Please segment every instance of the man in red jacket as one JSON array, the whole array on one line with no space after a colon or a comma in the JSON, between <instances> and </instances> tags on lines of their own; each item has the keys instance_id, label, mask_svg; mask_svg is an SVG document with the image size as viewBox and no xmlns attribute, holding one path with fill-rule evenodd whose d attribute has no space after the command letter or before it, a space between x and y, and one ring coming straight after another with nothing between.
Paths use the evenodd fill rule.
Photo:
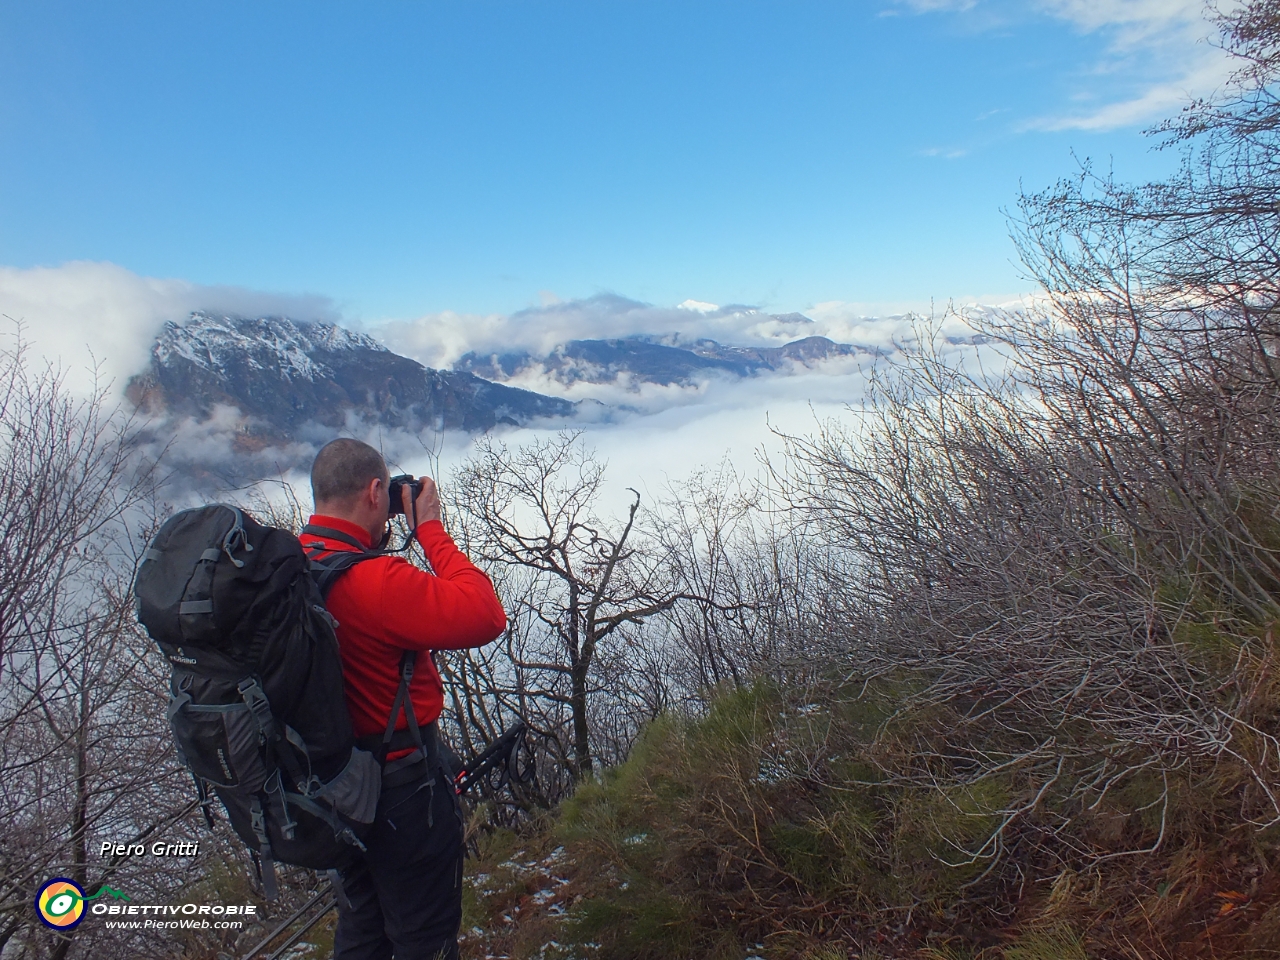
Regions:
<instances>
[{"instance_id":1,"label":"man in red jacket","mask_svg":"<svg viewBox=\"0 0 1280 960\"><path fill-rule=\"evenodd\" d=\"M437 744L435 724L443 708L443 684L428 651L482 646L502 634L506 616L489 579L461 553L442 525L438 492L432 478L421 477L421 492L414 503L405 488L402 508L418 521L414 534L436 575L427 574L397 556L380 556L354 564L339 576L327 595L326 606L336 620L347 702L358 743L384 757L383 788L362 861L342 872L346 903L340 902L334 957L340 960L430 960L457 957L457 935L461 918L462 826L457 796ZM338 439L323 447L310 472L316 511L300 539L308 553L326 563L344 551L371 552L381 543L389 518L388 470L379 452L357 440Z\"/></svg>"}]
</instances>

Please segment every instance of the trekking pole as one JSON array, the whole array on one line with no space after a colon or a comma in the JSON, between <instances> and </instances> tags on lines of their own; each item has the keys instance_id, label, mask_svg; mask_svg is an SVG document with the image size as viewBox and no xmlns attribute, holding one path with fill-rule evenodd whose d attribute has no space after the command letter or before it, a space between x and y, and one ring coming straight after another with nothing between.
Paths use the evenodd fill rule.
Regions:
<instances>
[{"instance_id":1,"label":"trekking pole","mask_svg":"<svg viewBox=\"0 0 1280 960\"><path fill-rule=\"evenodd\" d=\"M322 919L336 906L337 899L335 895L305 924L289 938L274 952L264 960L277 960L305 934Z\"/></svg>"},{"instance_id":2,"label":"trekking pole","mask_svg":"<svg viewBox=\"0 0 1280 960\"><path fill-rule=\"evenodd\" d=\"M520 776L515 768L516 758L527 732L527 727L523 720L518 720L484 750L469 761L455 777L455 788L459 794L464 794L478 783L485 782L493 771L500 770L499 782L490 786L495 790L499 790L513 779L519 782L526 782L529 778Z\"/></svg>"},{"instance_id":3,"label":"trekking pole","mask_svg":"<svg viewBox=\"0 0 1280 960\"><path fill-rule=\"evenodd\" d=\"M302 907L282 922L241 959L252 960L276 938L323 898L333 892L331 883L321 889ZM300 930L295 933L285 944L264 960L276 960L284 950L291 946L308 930L336 905L336 896Z\"/></svg>"}]
</instances>

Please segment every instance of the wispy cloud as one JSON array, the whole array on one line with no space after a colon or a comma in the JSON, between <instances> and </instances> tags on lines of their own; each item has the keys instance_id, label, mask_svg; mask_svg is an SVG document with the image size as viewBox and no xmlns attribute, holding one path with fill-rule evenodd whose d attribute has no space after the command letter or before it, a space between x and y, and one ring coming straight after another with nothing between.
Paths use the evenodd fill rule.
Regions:
<instances>
[{"instance_id":1,"label":"wispy cloud","mask_svg":"<svg viewBox=\"0 0 1280 960\"><path fill-rule=\"evenodd\" d=\"M1148 86L1135 96L1105 104L1086 111L1044 116L1026 124L1026 128L1050 131L1071 130L1100 131L1146 124L1171 116L1192 99L1210 94L1225 82L1232 68L1219 56L1205 56L1174 79Z\"/></svg>"},{"instance_id":2,"label":"wispy cloud","mask_svg":"<svg viewBox=\"0 0 1280 960\"><path fill-rule=\"evenodd\" d=\"M1226 81L1234 67L1229 57L1212 42L1217 33L1215 25L1207 19L1204 0L1034 0L1029 5L1006 0L897 0L897 7L919 14L959 13L974 21L976 29L997 24L1002 28L1031 17L1047 17L1084 34L1096 36L1101 46L1096 58L1083 64L1075 78L1074 108L1049 107L1042 114L1021 124L1019 129L1052 131L1069 130L1101 131L1148 124L1170 115L1189 99L1210 94Z\"/></svg>"},{"instance_id":3,"label":"wispy cloud","mask_svg":"<svg viewBox=\"0 0 1280 960\"><path fill-rule=\"evenodd\" d=\"M937 157L950 160L962 158L967 155L968 150L960 148L951 148L931 147L919 151L918 154L925 157Z\"/></svg>"},{"instance_id":4,"label":"wispy cloud","mask_svg":"<svg viewBox=\"0 0 1280 960\"><path fill-rule=\"evenodd\" d=\"M1082 92L1093 95L1095 104L1084 110L1052 112L1026 125L1038 129L1099 131L1150 123L1172 114L1189 99L1210 94L1226 81L1234 66L1229 57L1212 42L1217 33L1215 25L1206 19L1202 0L1041 0L1045 12L1087 33L1095 33L1105 40L1105 51L1081 79ZM1117 98L1112 91L1118 89L1124 92Z\"/></svg>"},{"instance_id":5,"label":"wispy cloud","mask_svg":"<svg viewBox=\"0 0 1280 960\"><path fill-rule=\"evenodd\" d=\"M1162 36L1171 30L1177 31L1189 24L1205 24L1205 6L1202 0L1039 0L1039 5L1048 13L1069 21L1086 30L1118 27L1124 30L1123 40L1131 42Z\"/></svg>"}]
</instances>

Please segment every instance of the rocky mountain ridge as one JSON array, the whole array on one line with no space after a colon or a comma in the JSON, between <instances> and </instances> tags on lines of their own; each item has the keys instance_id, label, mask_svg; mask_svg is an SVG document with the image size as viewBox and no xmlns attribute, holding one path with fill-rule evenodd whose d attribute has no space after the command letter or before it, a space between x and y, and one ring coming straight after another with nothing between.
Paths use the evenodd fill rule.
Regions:
<instances>
[{"instance_id":1,"label":"rocky mountain ridge","mask_svg":"<svg viewBox=\"0 0 1280 960\"><path fill-rule=\"evenodd\" d=\"M536 368L566 386L579 382L608 383L622 376L660 385L689 382L708 376L750 377L768 373L785 373L796 366L809 367L837 357L875 356L880 352L868 347L838 343L821 336L808 336L779 347L743 347L726 345L710 339L683 340L677 336L658 337L641 335L626 338L569 340L541 357L524 350L484 354L470 352L458 360L453 369L501 382Z\"/></svg>"},{"instance_id":2,"label":"rocky mountain ridge","mask_svg":"<svg viewBox=\"0 0 1280 960\"><path fill-rule=\"evenodd\" d=\"M310 433L330 433L366 424L415 432L453 430L482 433L500 424L521 425L536 421L571 420L576 408L572 402L490 382L463 371L435 370L390 351L370 337L328 323L303 323L280 317L251 318L195 313L183 324L167 322L153 346L148 369L129 380L127 395L141 410L209 419L219 405L238 409L245 419L244 433L265 443L296 439Z\"/></svg>"}]
</instances>

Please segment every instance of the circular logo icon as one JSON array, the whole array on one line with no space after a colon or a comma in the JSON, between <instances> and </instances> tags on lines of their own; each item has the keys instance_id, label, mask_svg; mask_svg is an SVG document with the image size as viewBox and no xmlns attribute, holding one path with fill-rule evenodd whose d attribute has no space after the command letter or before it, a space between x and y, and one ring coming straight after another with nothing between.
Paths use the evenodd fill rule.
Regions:
<instances>
[{"instance_id":1,"label":"circular logo icon","mask_svg":"<svg viewBox=\"0 0 1280 960\"><path fill-rule=\"evenodd\" d=\"M35 906L40 918L46 925L55 929L66 930L74 927L83 919L84 909L84 890L75 882L66 878L53 878L42 886L35 899Z\"/></svg>"}]
</instances>

